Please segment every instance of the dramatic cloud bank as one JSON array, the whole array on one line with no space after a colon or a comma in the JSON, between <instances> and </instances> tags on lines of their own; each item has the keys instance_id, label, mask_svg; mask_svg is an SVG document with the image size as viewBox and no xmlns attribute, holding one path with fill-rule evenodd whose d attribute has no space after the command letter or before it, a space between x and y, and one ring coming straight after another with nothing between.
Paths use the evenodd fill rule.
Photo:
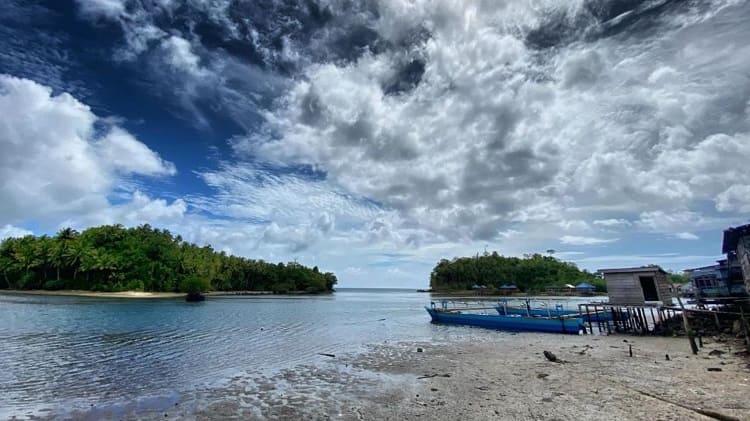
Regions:
<instances>
[{"instance_id":1,"label":"dramatic cloud bank","mask_svg":"<svg viewBox=\"0 0 750 421\"><path fill-rule=\"evenodd\" d=\"M275 109L267 114L269 133L248 143L248 150L279 162L298 161L322 167L344 187L399 210L406 224L423 226L450 239L496 240L500 232L517 224L568 224L572 220L636 220L641 228L655 232L679 232L696 227L690 223L705 219L703 205L712 201L717 212L740 209L737 191L745 187L742 174L750 156L748 105L750 86L745 69L750 57L750 48L739 41L750 35L748 27L735 24L737 11L720 2L695 10L675 4L637 10L633 25L597 20L586 3L556 5L534 2L474 4L439 2L385 3L372 27L385 39L423 29L428 35L409 47L412 60L423 62L423 72L407 90L389 93L388 86L403 61L403 48L368 54L351 63L328 63L311 66ZM564 24L580 22L565 39L551 40ZM564 236L561 241L568 244L595 244L607 242ZM533 37L541 37L551 45L536 45Z\"/></svg>"},{"instance_id":2,"label":"dramatic cloud bank","mask_svg":"<svg viewBox=\"0 0 750 421\"><path fill-rule=\"evenodd\" d=\"M225 153L212 164L189 169L205 187L167 201L132 179L174 176L176 168L153 151L152 142L102 120L78 100L33 82L6 76L0 79L0 140L6 153L0 157L0 176L14 181L1 186L0 223L17 226L51 212L117 221L158 220L194 239L238 252L288 259L296 256L321 260L356 280L377 276L422 283L437 258L476 252L486 246L512 255L554 249L591 269L600 264L707 264L719 254L719 245L711 243L720 229L749 220L750 192L746 178L750 146L750 5L740 0L678 1L664 0L459 2L444 0L316 1L76 0L78 20L117 35L103 52L119 68L138 69L139 82L189 127L229 130ZM645 239L659 239L660 253L639 250ZM688 247L690 260L664 253ZM121 203L109 196L125 189ZM60 87L60 71L48 83Z\"/></svg>"}]
</instances>

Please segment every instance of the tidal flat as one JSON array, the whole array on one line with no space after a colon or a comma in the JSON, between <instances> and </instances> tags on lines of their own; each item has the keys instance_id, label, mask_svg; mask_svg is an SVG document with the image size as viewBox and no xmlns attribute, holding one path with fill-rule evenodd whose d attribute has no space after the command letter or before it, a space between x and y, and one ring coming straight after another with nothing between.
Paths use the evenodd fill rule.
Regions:
<instances>
[{"instance_id":1,"label":"tidal flat","mask_svg":"<svg viewBox=\"0 0 750 421\"><path fill-rule=\"evenodd\" d=\"M652 419L667 420L750 419L750 410L746 398L750 388L750 373L746 357L737 354L737 343L707 341L698 356L691 356L685 338L628 337L619 336L575 337L547 334L521 333L514 335L512 347L504 337L489 335L472 340L446 343L413 342L373 345L363 352L322 358L316 363L300 365L274 373L248 372L236 375L224 382L179 396L163 396L159 405L148 408L134 403L67 412L63 417L75 419L191 419L206 420L245 419L331 419L354 420L454 419L551 420ZM543 350L552 350L563 362L550 362L543 355Z\"/></svg>"},{"instance_id":2,"label":"tidal flat","mask_svg":"<svg viewBox=\"0 0 750 421\"><path fill-rule=\"evenodd\" d=\"M626 335L586 336L501 332L476 328L433 325L423 307L426 296L408 291L372 291L350 290L327 296L298 297L210 298L204 303L192 304L179 300L115 300L86 297L0 296L0 316L7 322L0 327L0 419L185 419L208 420L241 419L342 419L346 420L457 419L661 419L666 420L709 419L694 409L725 415L729 419L750 419L747 397L750 390L749 363L736 342L704 338L704 347L694 357L685 338L639 337ZM542 352L551 351L565 363L549 362Z\"/></svg>"}]
</instances>

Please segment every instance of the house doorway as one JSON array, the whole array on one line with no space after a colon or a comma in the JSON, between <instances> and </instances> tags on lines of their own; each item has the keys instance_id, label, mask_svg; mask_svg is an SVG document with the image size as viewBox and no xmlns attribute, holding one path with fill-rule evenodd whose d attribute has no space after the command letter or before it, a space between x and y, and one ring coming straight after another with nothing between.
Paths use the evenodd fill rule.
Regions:
<instances>
[{"instance_id":1,"label":"house doorway","mask_svg":"<svg viewBox=\"0 0 750 421\"><path fill-rule=\"evenodd\" d=\"M639 278L645 301L659 301L659 299L654 277L650 276L641 276Z\"/></svg>"}]
</instances>

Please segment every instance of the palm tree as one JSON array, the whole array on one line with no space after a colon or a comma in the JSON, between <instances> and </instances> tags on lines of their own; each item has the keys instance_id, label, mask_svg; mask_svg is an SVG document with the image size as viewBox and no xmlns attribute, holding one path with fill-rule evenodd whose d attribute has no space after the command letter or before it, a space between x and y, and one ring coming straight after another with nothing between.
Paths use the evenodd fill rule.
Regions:
<instances>
[{"instance_id":1,"label":"palm tree","mask_svg":"<svg viewBox=\"0 0 750 421\"><path fill-rule=\"evenodd\" d=\"M8 275L9 272L13 271L15 265L15 261L10 257L0 253L0 270L3 274L4 279L9 289L13 287L12 286L9 280Z\"/></svg>"},{"instance_id":2,"label":"palm tree","mask_svg":"<svg viewBox=\"0 0 750 421\"><path fill-rule=\"evenodd\" d=\"M57 242L54 255L52 261L53 265L56 269L57 281L60 281L60 273L62 268L74 266L72 264L78 262L71 262L69 258L69 250L71 246L79 236L79 233L75 230L69 227L59 230L54 238ZM77 267L74 271L74 280L75 278L75 272L77 272Z\"/></svg>"},{"instance_id":3,"label":"palm tree","mask_svg":"<svg viewBox=\"0 0 750 421\"><path fill-rule=\"evenodd\" d=\"M63 241L69 241L75 239L79 234L77 231L69 227L65 227L67 228L60 229L57 233L55 237L55 239Z\"/></svg>"},{"instance_id":4,"label":"palm tree","mask_svg":"<svg viewBox=\"0 0 750 421\"><path fill-rule=\"evenodd\" d=\"M73 280L75 281L79 272L81 268L81 262L85 253L86 253L86 249L83 245L78 242L74 242L67 247L64 251L63 258L65 262L65 265L73 269Z\"/></svg>"}]
</instances>

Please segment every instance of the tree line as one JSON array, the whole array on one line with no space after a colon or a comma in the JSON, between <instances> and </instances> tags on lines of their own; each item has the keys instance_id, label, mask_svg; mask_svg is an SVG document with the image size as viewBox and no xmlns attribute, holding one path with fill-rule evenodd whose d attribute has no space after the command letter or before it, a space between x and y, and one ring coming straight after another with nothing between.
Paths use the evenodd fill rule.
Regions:
<instances>
[{"instance_id":1,"label":"tree line","mask_svg":"<svg viewBox=\"0 0 750 421\"><path fill-rule=\"evenodd\" d=\"M333 273L319 271L317 267L309 268L295 262L277 264L239 257L216 251L210 246L200 247L185 241L178 235L146 225L133 228L125 228L119 224L88 228L81 232L68 228L62 229L54 236L27 236L19 238L8 238L0 242L0 288L13 289L40 289L55 290L70 289L113 292L131 290L160 292L223 291L271 291L279 293L301 291L315 293L332 291L337 279Z\"/></svg>"},{"instance_id":2,"label":"tree line","mask_svg":"<svg viewBox=\"0 0 750 421\"><path fill-rule=\"evenodd\" d=\"M551 256L536 254L526 255L522 258L501 256L496 252L476 256L455 258L451 260L443 259L435 266L431 274L430 281L431 288L435 290L469 290L475 285L497 288L506 284L512 284L516 286L522 291L528 292L541 291L550 286L561 286L586 282L595 286L598 291L606 291L606 285L602 279L585 270L581 271L574 263L561 261Z\"/></svg>"}]
</instances>

